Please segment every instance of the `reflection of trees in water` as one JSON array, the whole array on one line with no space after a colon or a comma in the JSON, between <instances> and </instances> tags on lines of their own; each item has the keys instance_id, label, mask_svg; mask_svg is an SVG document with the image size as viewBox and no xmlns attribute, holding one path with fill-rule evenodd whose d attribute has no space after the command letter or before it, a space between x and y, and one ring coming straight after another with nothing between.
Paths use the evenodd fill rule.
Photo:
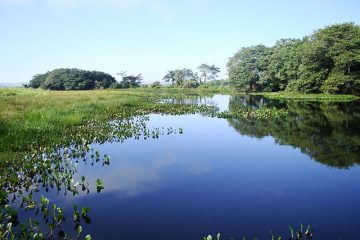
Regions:
<instances>
[{"instance_id":1,"label":"reflection of trees in water","mask_svg":"<svg viewBox=\"0 0 360 240\"><path fill-rule=\"evenodd\" d=\"M283 108L284 104L278 101L267 99L261 96L253 95L246 95L242 96L233 96L230 98L229 109L231 111L236 111L240 109L248 109L255 110L263 108L271 108L269 107Z\"/></svg>"},{"instance_id":2,"label":"reflection of trees in water","mask_svg":"<svg viewBox=\"0 0 360 240\"><path fill-rule=\"evenodd\" d=\"M195 95L193 96L187 96L175 98L165 99L164 102L173 104L186 105L201 105L212 106L216 106L216 101L215 103L212 99L212 96L207 96Z\"/></svg>"},{"instance_id":3,"label":"reflection of trees in water","mask_svg":"<svg viewBox=\"0 0 360 240\"><path fill-rule=\"evenodd\" d=\"M359 102L343 103L330 103L312 102L290 101L262 100L257 96L246 96L246 98L242 97L231 97L229 104L229 108L232 112L238 109L249 107L254 108L269 108L273 107L287 109L289 112L288 116L283 118L271 118L259 120L249 119L228 119L230 125L236 129L241 134L261 138L265 136L273 136L279 144L289 145L300 148L302 152L308 155L318 161L327 165L342 168L346 168L360 163L360 111Z\"/></svg>"}]
</instances>

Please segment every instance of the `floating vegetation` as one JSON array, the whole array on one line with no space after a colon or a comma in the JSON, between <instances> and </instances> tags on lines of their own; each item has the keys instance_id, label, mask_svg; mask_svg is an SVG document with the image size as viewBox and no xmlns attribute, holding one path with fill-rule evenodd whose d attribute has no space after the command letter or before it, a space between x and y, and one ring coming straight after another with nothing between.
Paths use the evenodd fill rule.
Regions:
<instances>
[{"instance_id":1,"label":"floating vegetation","mask_svg":"<svg viewBox=\"0 0 360 240\"><path fill-rule=\"evenodd\" d=\"M265 108L263 109L259 109L255 110L249 109L240 109L236 111L227 111L216 113L213 115L219 118L243 118L250 119L250 118L258 120L272 118L282 118L287 116L288 115L288 111L283 109L269 108Z\"/></svg>"},{"instance_id":2,"label":"floating vegetation","mask_svg":"<svg viewBox=\"0 0 360 240\"><path fill-rule=\"evenodd\" d=\"M311 240L313 236L313 232L314 232L312 225L307 225L309 226L305 229L303 224L300 224L300 229L298 230L294 230L292 226L289 226L290 234L290 236L285 238L284 238L281 236L276 236L270 231L271 236L271 240ZM203 240L221 240L221 234L219 233L216 236L216 237L211 236L213 235L209 235L205 237L203 237ZM240 239L245 240L257 240L257 238L255 237L246 238L248 237L243 237Z\"/></svg>"}]
</instances>

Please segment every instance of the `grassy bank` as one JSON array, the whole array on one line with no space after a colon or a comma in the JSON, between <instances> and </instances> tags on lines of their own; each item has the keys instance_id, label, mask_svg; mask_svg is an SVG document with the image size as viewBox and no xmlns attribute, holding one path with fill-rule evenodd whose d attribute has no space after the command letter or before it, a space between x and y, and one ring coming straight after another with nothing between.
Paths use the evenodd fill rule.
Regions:
<instances>
[{"instance_id":1,"label":"grassy bank","mask_svg":"<svg viewBox=\"0 0 360 240\"><path fill-rule=\"evenodd\" d=\"M343 102L352 101L360 99L360 97L352 95L343 95L337 94L339 95L329 94L305 94L301 93L285 92L264 92L260 93L250 93L253 95L260 95L270 99L275 99L279 100L286 99L292 100L307 101L324 101L339 102Z\"/></svg>"}]
</instances>

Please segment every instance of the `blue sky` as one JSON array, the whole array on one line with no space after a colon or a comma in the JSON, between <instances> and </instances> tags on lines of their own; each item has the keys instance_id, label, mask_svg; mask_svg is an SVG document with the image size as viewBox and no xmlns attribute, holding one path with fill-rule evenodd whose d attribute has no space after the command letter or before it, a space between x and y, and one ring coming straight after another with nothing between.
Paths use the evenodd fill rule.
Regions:
<instances>
[{"instance_id":1,"label":"blue sky","mask_svg":"<svg viewBox=\"0 0 360 240\"><path fill-rule=\"evenodd\" d=\"M167 70L186 67L194 69L202 63L216 64L222 71L221 77L225 77L227 60L241 47L263 43L270 46L279 38L299 38L311 34L314 30L332 24L352 21L360 25L360 1L354 0L280 0L276 1L256 0L243 1L239 0L183 0L179 1L161 0L0 0L0 83L9 83L28 82L33 75L57 68L65 67L104 71L114 76L122 70L130 74L142 73L146 82L161 80Z\"/></svg>"}]
</instances>

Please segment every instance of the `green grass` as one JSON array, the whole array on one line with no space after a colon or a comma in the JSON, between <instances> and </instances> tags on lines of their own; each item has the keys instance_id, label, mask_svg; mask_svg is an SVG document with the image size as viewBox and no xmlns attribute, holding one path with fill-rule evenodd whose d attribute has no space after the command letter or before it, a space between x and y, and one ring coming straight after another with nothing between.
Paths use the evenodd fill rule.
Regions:
<instances>
[{"instance_id":1,"label":"green grass","mask_svg":"<svg viewBox=\"0 0 360 240\"><path fill-rule=\"evenodd\" d=\"M301 93L283 92L264 92L260 93L250 93L253 95L260 95L270 99L275 99L279 100L284 99L298 100L315 101L324 101L339 102L343 102L352 101L360 99L360 97L352 95L348 95L320 94L305 94Z\"/></svg>"}]
</instances>

